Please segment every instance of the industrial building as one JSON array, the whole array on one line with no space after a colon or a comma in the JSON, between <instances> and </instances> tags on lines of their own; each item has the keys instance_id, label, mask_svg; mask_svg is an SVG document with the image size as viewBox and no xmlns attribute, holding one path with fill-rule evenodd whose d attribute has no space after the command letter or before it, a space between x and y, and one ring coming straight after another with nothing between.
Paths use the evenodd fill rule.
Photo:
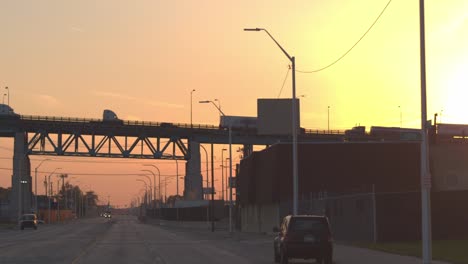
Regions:
<instances>
[{"instance_id":1,"label":"industrial building","mask_svg":"<svg viewBox=\"0 0 468 264\"><path fill-rule=\"evenodd\" d=\"M298 146L299 180L299 214L323 214L328 216L331 223L335 239L345 241L383 241L418 240L421 236L420 152L420 142L394 141L387 142L303 143ZM290 144L277 144L259 152L255 152L241 162L238 177L238 219L241 231L270 232L274 226L279 226L280 218L292 212L292 165ZM468 210L459 210L468 205L468 190L461 188L451 189L440 182L465 181L459 176L468 171L461 161L464 157L458 152L454 153L447 150L451 145L439 145L430 154L431 168L434 186L432 197L433 238L454 238L468 235L468 229L462 226L468 219ZM458 177L446 175L447 167L458 168ZM468 154L466 145L461 148ZM451 147L460 148L458 143ZM459 159L450 159L451 155Z\"/></svg>"}]
</instances>

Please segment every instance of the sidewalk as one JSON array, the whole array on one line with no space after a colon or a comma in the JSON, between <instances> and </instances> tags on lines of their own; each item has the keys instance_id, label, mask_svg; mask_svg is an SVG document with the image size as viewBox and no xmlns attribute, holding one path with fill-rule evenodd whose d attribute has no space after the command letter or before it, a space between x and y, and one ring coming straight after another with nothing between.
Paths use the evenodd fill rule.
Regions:
<instances>
[{"instance_id":1,"label":"sidewalk","mask_svg":"<svg viewBox=\"0 0 468 264\"><path fill-rule=\"evenodd\" d=\"M377 251L338 244L334 244L334 256L335 264L372 264L376 263L381 264L421 264L423 260L415 257L403 256ZM433 261L432 260L431 264L447 264L447 262Z\"/></svg>"}]
</instances>

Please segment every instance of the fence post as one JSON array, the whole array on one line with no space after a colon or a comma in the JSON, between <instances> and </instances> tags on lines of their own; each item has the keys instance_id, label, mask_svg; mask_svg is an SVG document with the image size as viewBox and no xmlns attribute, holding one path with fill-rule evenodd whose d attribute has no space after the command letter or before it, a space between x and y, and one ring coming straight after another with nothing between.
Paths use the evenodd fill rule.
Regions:
<instances>
[{"instance_id":1,"label":"fence post","mask_svg":"<svg viewBox=\"0 0 468 264\"><path fill-rule=\"evenodd\" d=\"M375 188L375 184L372 184L372 197L373 215L373 237L374 243L377 243L378 236L377 235L377 228L376 211L376 197Z\"/></svg>"}]
</instances>

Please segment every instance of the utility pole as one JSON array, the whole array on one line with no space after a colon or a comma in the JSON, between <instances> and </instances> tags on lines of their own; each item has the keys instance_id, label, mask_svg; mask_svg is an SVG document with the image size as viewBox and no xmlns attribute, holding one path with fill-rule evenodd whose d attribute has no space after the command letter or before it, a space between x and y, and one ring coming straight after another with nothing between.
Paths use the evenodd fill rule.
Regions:
<instances>
[{"instance_id":1,"label":"utility pole","mask_svg":"<svg viewBox=\"0 0 468 264\"><path fill-rule=\"evenodd\" d=\"M62 180L62 193L64 197L65 202L64 209L68 209L67 198L66 192L65 190L64 179L68 177L68 175L66 174L62 174L59 176Z\"/></svg>"},{"instance_id":2,"label":"utility pole","mask_svg":"<svg viewBox=\"0 0 468 264\"><path fill-rule=\"evenodd\" d=\"M211 209L210 213L211 217L211 230L213 233L215 228L214 217L215 216L214 211L215 207L214 202L215 189L214 182L214 146L215 145L211 144Z\"/></svg>"},{"instance_id":3,"label":"utility pole","mask_svg":"<svg viewBox=\"0 0 468 264\"><path fill-rule=\"evenodd\" d=\"M425 36L424 0L419 0L420 30L420 53L421 103L421 131L422 133L420 166L421 180L422 224L422 254L423 264L430 264L432 261L432 244L431 221L431 177L429 167L428 156L427 125L427 105L426 82Z\"/></svg>"}]
</instances>

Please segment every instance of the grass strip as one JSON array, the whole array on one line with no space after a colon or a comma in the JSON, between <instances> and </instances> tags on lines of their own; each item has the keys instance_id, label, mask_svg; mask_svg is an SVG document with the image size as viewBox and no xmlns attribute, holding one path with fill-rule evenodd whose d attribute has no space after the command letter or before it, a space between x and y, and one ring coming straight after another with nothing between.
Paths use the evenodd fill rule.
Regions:
<instances>
[{"instance_id":1,"label":"grass strip","mask_svg":"<svg viewBox=\"0 0 468 264\"><path fill-rule=\"evenodd\" d=\"M468 240L437 240L432 242L432 251L433 259L436 260L444 261L456 264L468 264ZM358 246L380 251L401 255L420 257L422 257L422 248L421 241L415 241L413 242L393 242L372 244L358 244Z\"/></svg>"}]
</instances>

